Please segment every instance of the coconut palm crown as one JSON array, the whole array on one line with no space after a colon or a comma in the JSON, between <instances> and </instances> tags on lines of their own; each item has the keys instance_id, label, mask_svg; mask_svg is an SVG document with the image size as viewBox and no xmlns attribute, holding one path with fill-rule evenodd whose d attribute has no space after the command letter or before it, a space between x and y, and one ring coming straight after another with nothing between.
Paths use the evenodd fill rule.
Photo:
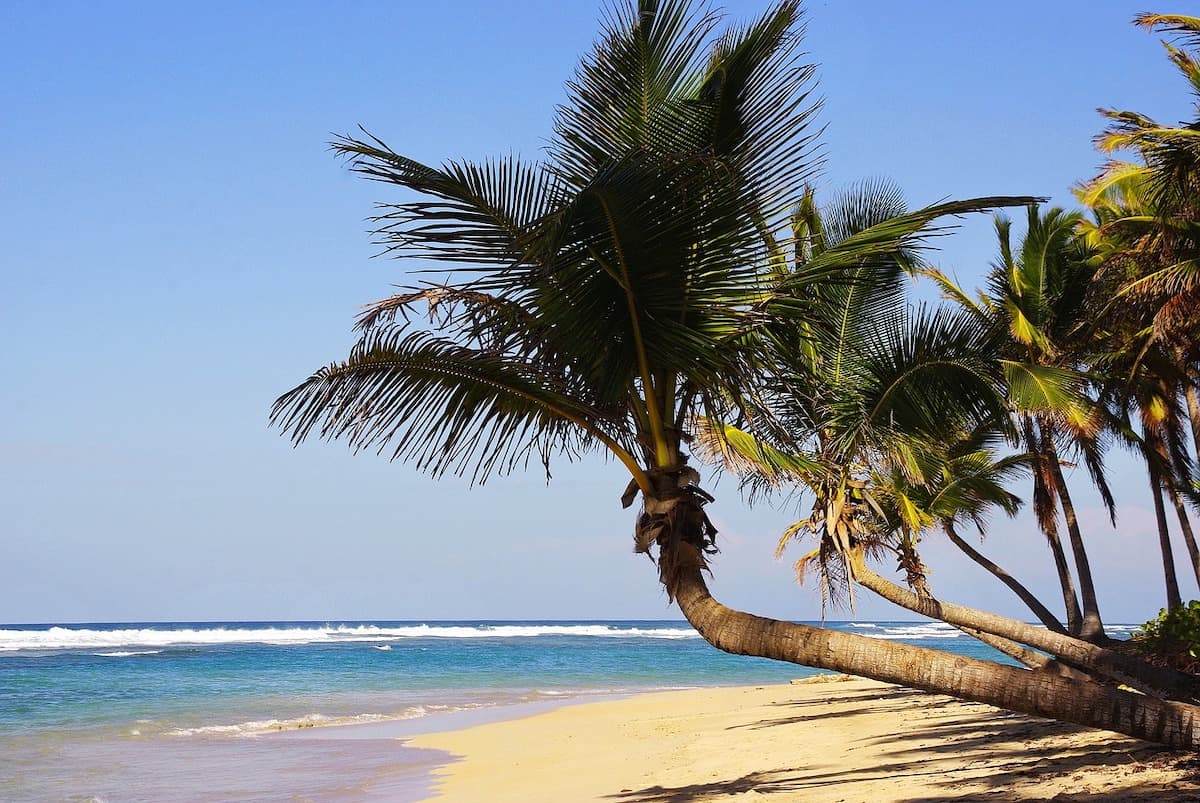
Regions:
<instances>
[{"instance_id":1,"label":"coconut palm crown","mask_svg":"<svg viewBox=\"0 0 1200 803\"><path fill-rule=\"evenodd\" d=\"M361 176L417 192L423 199L380 207L376 235L389 254L449 263L447 275L370 305L358 321L363 334L346 361L323 368L277 401L271 419L300 442L314 432L411 461L430 474L467 473L476 481L540 460L603 449L625 465L633 479L623 499L706 498L681 446L687 421L698 415L719 420L751 410L764 372L762 345L779 317L800 321L819 299L799 289L891 262L891 254L920 240L935 217L1012 202L1002 198L946 203L897 218L866 236L847 238L796 270L781 268L779 233L786 231L794 192L815 170L813 69L801 61L798 2L784 0L751 25L716 33L718 15L675 0L611 8L605 31L568 86L545 162L529 163L516 157L429 167L396 153L377 137L342 137L332 145ZM652 506L639 528L637 549L646 550L663 535L667 509ZM419 324L422 304L432 315L431 325ZM712 525L703 524L705 548L711 547Z\"/></svg>"},{"instance_id":2,"label":"coconut palm crown","mask_svg":"<svg viewBox=\"0 0 1200 803\"><path fill-rule=\"evenodd\" d=\"M774 372L772 343L787 343L821 299L812 290L824 282L846 282L848 269L891 263L895 252L918 245L934 218L1014 202L1005 198L946 203L896 218L837 244L794 271L787 265L787 223L793 194L815 170L811 67L801 61L799 3L783 0L752 24L717 33L718 16L680 0L643 0L609 9L600 37L570 83L544 163L510 158L430 167L401 155L370 134L333 143L354 171L418 197L381 207L375 232L387 252L447 266L442 274L369 307L360 320L362 336L347 359L322 369L277 400L271 419L298 442L315 434L410 461L431 475L467 473L476 481L540 461L604 449L624 466L631 478L623 503L644 497L634 533L638 550L657 549L660 579L698 633L720 649L858 673L1038 714L1054 689L1054 716L1190 747L1200 746L1188 710L1102 687L1029 677L1012 667L731 611L709 595L701 571L716 534L703 509L708 499L684 453L686 426L695 417L760 419L760 389Z\"/></svg>"}]
</instances>

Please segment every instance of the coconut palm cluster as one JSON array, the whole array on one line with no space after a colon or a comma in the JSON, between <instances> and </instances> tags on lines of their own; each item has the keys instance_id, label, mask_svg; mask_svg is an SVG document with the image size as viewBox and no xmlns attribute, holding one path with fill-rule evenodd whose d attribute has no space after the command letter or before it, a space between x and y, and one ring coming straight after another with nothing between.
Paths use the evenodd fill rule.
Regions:
<instances>
[{"instance_id":1,"label":"coconut palm cluster","mask_svg":"<svg viewBox=\"0 0 1200 803\"><path fill-rule=\"evenodd\" d=\"M323 368L277 400L271 420L297 442L320 436L388 454L434 476L457 472L476 480L599 451L614 460L628 482L620 503L635 506L634 549L654 556L659 580L698 632L720 649L844 671L1193 749L1200 748L1200 677L1115 644L1105 632L1086 548L1064 469L1081 464L1112 511L1104 460L1112 448L1128 448L1145 461L1158 517L1168 608L1182 604L1167 528L1167 503L1182 527L1198 582L1200 559L1188 517L1198 502L1196 451L1200 446L1200 273L1200 123L1172 128L1133 112L1113 111L1097 145L1115 157L1077 190L1082 212L1043 207L1035 197L985 197L910 209L895 185L868 181L822 203L811 187L817 167L813 68L804 59L800 2L783 0L749 23L728 25L717 11L682 0L640 0L610 7L595 45L569 81L545 158L421 164L366 132L333 142L354 172L404 193L379 207L374 233L388 254L423 266L404 290L369 306L357 322L361 337L346 359ZM830 605L865 591L960 628L1024 664L1027 669L736 612L713 599L704 582L719 543L698 469L705 462L740 477L747 502L776 494L802 499L804 515L783 534L779 549L799 549L798 576L813 577ZM1028 496L1061 581L1062 616L963 537L963 527L985 528L989 511L1015 512ZM1011 588L1041 624L1037 626L940 599L921 555L922 540L944 536ZM959 286L925 261L923 248L963 214L996 214L997 258L979 289ZM1137 24L1172 35L1167 54L1200 98L1200 18L1146 15ZM914 280L936 283L944 301L919 305L906 294ZM897 582L877 570L881 562L896 566ZM1008 216L1025 219L1017 235Z\"/></svg>"}]
</instances>

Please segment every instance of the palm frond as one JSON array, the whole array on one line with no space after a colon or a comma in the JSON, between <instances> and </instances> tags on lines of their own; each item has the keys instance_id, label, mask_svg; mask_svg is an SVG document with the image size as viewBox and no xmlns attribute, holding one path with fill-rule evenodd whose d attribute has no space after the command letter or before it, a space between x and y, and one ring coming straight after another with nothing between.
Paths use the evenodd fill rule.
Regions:
<instances>
[{"instance_id":1,"label":"palm frond","mask_svg":"<svg viewBox=\"0 0 1200 803\"><path fill-rule=\"evenodd\" d=\"M583 404L569 386L569 378L535 373L528 365L460 345L429 333L385 330L365 334L345 362L325 367L277 400L270 419L299 442L315 432L323 438L345 440L356 450L390 451L391 458L409 461L433 476L470 473L474 481L482 482L490 473L510 471L525 465L532 455L546 461L553 450L570 456L603 446L624 462L630 455L620 425L596 409Z\"/></svg>"},{"instance_id":2,"label":"palm frond","mask_svg":"<svg viewBox=\"0 0 1200 803\"><path fill-rule=\"evenodd\" d=\"M376 240L392 256L411 256L470 265L507 265L525 258L531 229L553 206L560 190L554 177L540 165L525 163L515 156L479 164L468 162L450 162L437 170L394 152L383 141L365 132L365 141L346 135L338 138L330 145L335 152L349 160L350 170L372 180L399 186L436 199L400 204L380 204L381 213L373 217Z\"/></svg>"},{"instance_id":3,"label":"palm frond","mask_svg":"<svg viewBox=\"0 0 1200 803\"><path fill-rule=\"evenodd\" d=\"M1078 372L1067 368L1008 360L1001 360L1011 403L1020 412L1060 415L1073 426L1081 430L1095 427L1095 406L1085 392L1086 377Z\"/></svg>"},{"instance_id":4,"label":"palm frond","mask_svg":"<svg viewBox=\"0 0 1200 803\"><path fill-rule=\"evenodd\" d=\"M1183 41L1194 47L1200 47L1200 17L1194 16L1174 14L1140 13L1134 17L1134 24L1140 27L1179 35Z\"/></svg>"},{"instance_id":5,"label":"palm frond","mask_svg":"<svg viewBox=\"0 0 1200 803\"><path fill-rule=\"evenodd\" d=\"M787 485L816 485L827 476L828 470L820 461L808 455L785 452L732 425L705 418L695 420L692 430L691 451L704 462L715 465L746 480L761 482L766 487L777 488Z\"/></svg>"}]
</instances>

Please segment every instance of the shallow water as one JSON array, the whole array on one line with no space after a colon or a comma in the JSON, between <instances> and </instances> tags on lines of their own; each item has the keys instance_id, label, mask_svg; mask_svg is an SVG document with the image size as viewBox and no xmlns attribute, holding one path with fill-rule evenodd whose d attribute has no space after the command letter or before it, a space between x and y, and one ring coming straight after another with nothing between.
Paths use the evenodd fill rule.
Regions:
<instances>
[{"instance_id":1,"label":"shallow water","mask_svg":"<svg viewBox=\"0 0 1200 803\"><path fill-rule=\"evenodd\" d=\"M510 716L522 706L538 707L653 689L778 682L815 673L807 668L724 654L710 647L684 622L423 622L273 623L199 623L0 626L0 800L420 800L426 792L429 771L448 757L407 747L398 738L408 732L457 728L486 716ZM842 623L825 626L992 658L998 654L940 623Z\"/></svg>"}]
</instances>

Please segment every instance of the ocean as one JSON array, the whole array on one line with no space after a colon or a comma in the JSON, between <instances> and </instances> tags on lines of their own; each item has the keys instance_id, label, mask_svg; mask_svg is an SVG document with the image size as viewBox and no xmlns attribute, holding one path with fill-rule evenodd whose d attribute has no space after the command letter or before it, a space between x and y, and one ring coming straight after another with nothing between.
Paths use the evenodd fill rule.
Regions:
<instances>
[{"instance_id":1,"label":"ocean","mask_svg":"<svg viewBox=\"0 0 1200 803\"><path fill-rule=\"evenodd\" d=\"M403 736L521 715L557 705L653 690L784 682L817 673L805 667L725 654L706 644L685 621L539 621L535 622L431 621L427 622L269 622L0 625L0 801L422 800L428 789L430 771L452 757L402 745ZM1004 657L941 622L826 622L824 626L997 660ZM1133 626L1114 626L1109 633L1127 636Z\"/></svg>"}]
</instances>

